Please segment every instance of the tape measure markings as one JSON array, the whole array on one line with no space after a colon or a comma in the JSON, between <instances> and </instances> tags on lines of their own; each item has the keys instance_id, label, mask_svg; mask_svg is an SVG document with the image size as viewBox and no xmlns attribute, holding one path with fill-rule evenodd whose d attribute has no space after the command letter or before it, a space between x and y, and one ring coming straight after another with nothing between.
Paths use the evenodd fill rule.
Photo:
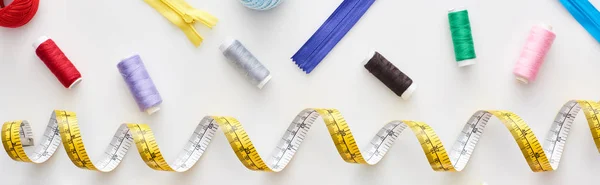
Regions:
<instances>
[{"instance_id":1,"label":"tape measure markings","mask_svg":"<svg viewBox=\"0 0 600 185\"><path fill-rule=\"evenodd\" d=\"M466 159L470 158L471 154L479 140L480 134L473 135L472 133L477 133L478 131L482 131L485 127L491 116L491 114L486 114L479 112L469 120L461 133L466 135L466 140L462 143L460 139L456 142L460 144L456 144L452 151L458 155L450 160L454 161L453 165L454 164L462 166L466 164L467 160L460 160L464 154ZM483 123L479 121L484 120Z\"/></svg>"},{"instance_id":2,"label":"tape measure markings","mask_svg":"<svg viewBox=\"0 0 600 185\"><path fill-rule=\"evenodd\" d=\"M36 146L31 159L23 147L33 146L31 127L27 121L19 120L5 123L2 128L2 142L6 151L11 158L17 161L37 163L45 162L52 156L61 142L73 164L80 168L104 172L112 171L118 166L131 146L135 144L139 154L146 165L155 170L183 172L189 170L201 157L220 127L232 149L240 161L246 168L256 171L278 172L284 169L296 153L314 122L320 117L324 121L334 145L342 159L349 163L375 165L382 159L402 132L409 127L418 140L433 171L460 171L465 168L487 124L492 116L498 118L511 133L531 169L536 172L557 170L568 134L578 112L583 109L597 148L600 152L600 122L598 118L600 104L592 101L574 100L568 102L560 109L542 146L532 131L518 115L508 111L479 111L472 115L463 128L449 154L433 129L425 123L416 121L392 121L383 126L371 140L364 150L360 150L347 123L338 110L332 109L305 109L297 115L284 133L279 142L267 160L262 159L239 121L233 117L207 116L202 119L174 162L169 163L164 159L151 129L147 124L121 124L101 158L96 164L91 161L85 149L75 113L66 111L54 111L42 139L42 143Z\"/></svg>"},{"instance_id":3,"label":"tape measure markings","mask_svg":"<svg viewBox=\"0 0 600 185\"><path fill-rule=\"evenodd\" d=\"M558 160L562 155L553 153L557 146L562 150L564 145L565 141L561 139L561 135L568 134L569 129L570 131L571 124L563 125L565 126L560 125L568 119L570 121L566 123L572 123L574 120L576 115L571 115L571 111L575 108L577 112L581 109L573 104L568 107L569 108L565 107L561 112L562 117L558 116L554 122L558 124L553 124L552 128L547 137L546 140L548 144L545 148L549 148L544 152L551 153L550 160L551 164L555 160L554 156L557 156ZM562 132L564 127L566 133Z\"/></svg>"}]
</instances>

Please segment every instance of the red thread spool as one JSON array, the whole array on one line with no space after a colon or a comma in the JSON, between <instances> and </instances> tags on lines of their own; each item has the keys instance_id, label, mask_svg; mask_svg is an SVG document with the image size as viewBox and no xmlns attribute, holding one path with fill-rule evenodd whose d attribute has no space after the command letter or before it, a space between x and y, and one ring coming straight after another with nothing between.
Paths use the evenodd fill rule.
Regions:
<instances>
[{"instance_id":1,"label":"red thread spool","mask_svg":"<svg viewBox=\"0 0 600 185\"><path fill-rule=\"evenodd\" d=\"M4 5L4 0L0 0L0 26L5 27L14 28L22 26L29 22L33 18L36 13L38 9L39 4L39 0L15 0L7 6Z\"/></svg>"},{"instance_id":2,"label":"red thread spool","mask_svg":"<svg viewBox=\"0 0 600 185\"><path fill-rule=\"evenodd\" d=\"M37 55L62 84L65 87L70 89L71 88L82 80L82 77L80 73L77 69L55 43L56 42L45 36L41 36L33 45L33 47L36 48L36 53Z\"/></svg>"}]
</instances>

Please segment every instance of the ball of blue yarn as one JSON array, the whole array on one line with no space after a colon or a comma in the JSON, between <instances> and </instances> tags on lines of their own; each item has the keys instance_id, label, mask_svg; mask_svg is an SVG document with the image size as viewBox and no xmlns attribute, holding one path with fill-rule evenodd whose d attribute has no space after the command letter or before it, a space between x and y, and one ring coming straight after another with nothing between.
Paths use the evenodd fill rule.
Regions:
<instances>
[{"instance_id":1,"label":"ball of blue yarn","mask_svg":"<svg viewBox=\"0 0 600 185\"><path fill-rule=\"evenodd\" d=\"M245 6L251 9L258 10L268 10L273 8L277 6L283 2L283 0L240 0L241 3Z\"/></svg>"}]
</instances>

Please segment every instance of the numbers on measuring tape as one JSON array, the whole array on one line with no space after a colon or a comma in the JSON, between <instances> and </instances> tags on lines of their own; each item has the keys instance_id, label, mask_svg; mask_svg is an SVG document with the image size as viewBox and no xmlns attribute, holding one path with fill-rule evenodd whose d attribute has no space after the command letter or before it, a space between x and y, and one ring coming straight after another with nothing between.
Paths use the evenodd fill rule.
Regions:
<instances>
[{"instance_id":1,"label":"numbers on measuring tape","mask_svg":"<svg viewBox=\"0 0 600 185\"><path fill-rule=\"evenodd\" d=\"M332 109L305 109L294 118L270 156L264 159L260 156L240 122L233 117L207 116L202 119L173 163L167 162L161 152L151 129L147 124L122 124L114 135L99 161L92 162L85 149L76 116L73 112L57 110L52 113L49 123L39 145L33 145L33 136L29 122L22 120L7 122L2 126L1 139L6 152L15 161L35 163L43 163L53 155L61 143L74 165L83 169L107 172L114 170L120 163L130 148L134 145L143 161L153 170L183 172L193 167L205 151L219 128L223 132L236 156L246 168L257 171L278 172L284 169L292 159L315 122L320 118L324 121L334 145L342 159L349 163L375 165L382 159L404 130L408 127L417 138L430 165L434 171L460 171L465 168L487 124L492 117L499 119L511 133L532 171L537 172L557 170L567 137L577 114L583 110L597 148L600 152L600 104L593 101L573 100L565 104L556 116L542 146L527 124L517 115L508 111L478 111L468 120L451 149L447 151L441 141L432 128L423 122L413 121L391 121L382 127L363 150L359 148L347 123L338 110ZM28 147L33 147L32 152L24 149Z\"/></svg>"}]
</instances>

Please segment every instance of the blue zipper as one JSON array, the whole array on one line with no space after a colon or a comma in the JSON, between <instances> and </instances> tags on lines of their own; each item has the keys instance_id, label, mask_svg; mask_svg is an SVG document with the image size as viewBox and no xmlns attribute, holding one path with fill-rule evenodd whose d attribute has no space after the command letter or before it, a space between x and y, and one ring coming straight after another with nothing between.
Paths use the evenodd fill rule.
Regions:
<instances>
[{"instance_id":1,"label":"blue zipper","mask_svg":"<svg viewBox=\"0 0 600 185\"><path fill-rule=\"evenodd\" d=\"M321 26L292 57L292 60L307 74L313 71L313 70L358 21L370 7L374 2L376 0L344 0Z\"/></svg>"},{"instance_id":2,"label":"blue zipper","mask_svg":"<svg viewBox=\"0 0 600 185\"><path fill-rule=\"evenodd\" d=\"M581 25L600 43L600 12L587 0L559 0L563 5Z\"/></svg>"}]
</instances>

